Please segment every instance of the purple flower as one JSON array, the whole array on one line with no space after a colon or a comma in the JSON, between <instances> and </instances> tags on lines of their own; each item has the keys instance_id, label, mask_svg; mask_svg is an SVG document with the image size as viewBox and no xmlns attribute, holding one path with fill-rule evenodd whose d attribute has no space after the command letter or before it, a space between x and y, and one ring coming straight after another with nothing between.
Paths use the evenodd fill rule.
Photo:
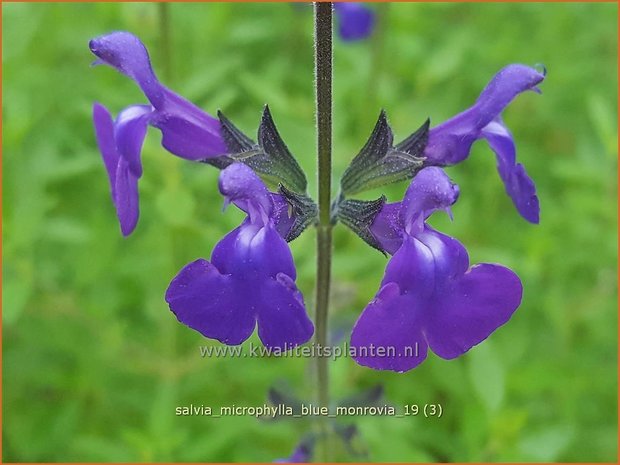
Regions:
<instances>
[{"instance_id":1,"label":"purple flower","mask_svg":"<svg viewBox=\"0 0 620 465\"><path fill-rule=\"evenodd\" d=\"M147 50L137 37L127 32L115 32L90 40L89 48L98 58L94 64L108 64L138 83L151 105L133 105L120 112L115 121L103 105L94 103L93 116L97 140L110 180L113 201L121 224L122 233L126 236L134 230L139 216L137 183L143 172L140 159L142 147L148 124L162 131L162 145L173 154L189 160L199 160L224 154L227 150L221 134L219 121L161 84L152 70Z\"/></svg>"},{"instance_id":2,"label":"purple flower","mask_svg":"<svg viewBox=\"0 0 620 465\"><path fill-rule=\"evenodd\" d=\"M435 210L447 210L457 200L459 190L439 167L428 167L420 171L414 179L401 203L386 205L370 228L383 247L393 255L387 266L381 286L373 301L366 307L353 328L351 343L355 360L360 364L376 369L403 372L414 368L426 358L429 347L442 358L451 359L461 355L485 339L500 326L508 321L521 302L522 288L519 278L509 269L496 264L480 264L470 268L466 250L458 241L431 228L425 221Z\"/></svg>"},{"instance_id":3,"label":"purple flower","mask_svg":"<svg viewBox=\"0 0 620 465\"><path fill-rule=\"evenodd\" d=\"M371 35L375 24L375 16L372 10L362 4L353 2L334 3L334 9L338 19L338 29L340 37L346 41L354 41L364 39Z\"/></svg>"},{"instance_id":4,"label":"purple flower","mask_svg":"<svg viewBox=\"0 0 620 465\"><path fill-rule=\"evenodd\" d=\"M296 272L289 247L277 230L276 222L280 213L274 199L258 176L246 164L234 163L220 173L219 188L227 203L231 202L246 213L247 217L240 226L225 236L214 248L210 261L199 259L185 266L172 281L166 293L166 300L179 321L209 338L216 339L228 345L237 345L249 338L258 322L258 334L265 347L287 349L308 341L314 330L312 323L306 314L302 295L295 285Z\"/></svg>"},{"instance_id":5,"label":"purple flower","mask_svg":"<svg viewBox=\"0 0 620 465\"><path fill-rule=\"evenodd\" d=\"M307 463L311 462L312 456L312 452L313 442L305 441L299 444L292 453L289 457L284 458L275 460L274 463Z\"/></svg>"},{"instance_id":6,"label":"purple flower","mask_svg":"<svg viewBox=\"0 0 620 465\"><path fill-rule=\"evenodd\" d=\"M472 107L430 130L428 141L424 154L427 159L424 164L440 166L453 165L462 161L468 157L472 145L477 139L485 138L496 155L498 170L507 192L520 214L528 221L534 223L539 223L539 204L534 183L527 174L523 166L516 162L516 148L511 134L501 118L502 111L519 93L529 90L540 91L536 86L545 79L545 74L525 65L513 64L501 69L486 87Z\"/></svg>"}]
</instances>

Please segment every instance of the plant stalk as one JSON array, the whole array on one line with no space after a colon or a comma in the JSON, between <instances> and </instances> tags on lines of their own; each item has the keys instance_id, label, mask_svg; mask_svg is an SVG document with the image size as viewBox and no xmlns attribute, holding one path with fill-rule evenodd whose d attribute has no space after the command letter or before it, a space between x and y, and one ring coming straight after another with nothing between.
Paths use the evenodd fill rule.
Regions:
<instances>
[{"instance_id":1,"label":"plant stalk","mask_svg":"<svg viewBox=\"0 0 620 465\"><path fill-rule=\"evenodd\" d=\"M169 86L172 78L171 47L170 7L170 6L167 2L157 2L160 37L160 46L162 61L163 76Z\"/></svg>"},{"instance_id":2,"label":"plant stalk","mask_svg":"<svg viewBox=\"0 0 620 465\"><path fill-rule=\"evenodd\" d=\"M328 344L328 315L331 272L332 237L332 225L330 215L331 189L332 109L332 2L316 2L314 8L315 30L315 71L318 160L318 197L319 219L317 226L317 267L315 329L315 345L322 349ZM329 388L328 357L316 356L317 401L320 407L329 407ZM318 420L322 447L319 447L319 460L324 462L329 460L328 453L330 448L325 445L328 434L328 418L320 416Z\"/></svg>"}]
</instances>

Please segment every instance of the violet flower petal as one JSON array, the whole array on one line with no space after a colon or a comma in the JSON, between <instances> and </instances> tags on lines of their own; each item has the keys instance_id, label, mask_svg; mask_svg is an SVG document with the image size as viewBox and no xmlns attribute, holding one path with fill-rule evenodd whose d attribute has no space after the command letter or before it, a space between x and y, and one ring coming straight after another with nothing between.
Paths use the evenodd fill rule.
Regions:
<instances>
[{"instance_id":1,"label":"violet flower petal","mask_svg":"<svg viewBox=\"0 0 620 465\"><path fill-rule=\"evenodd\" d=\"M401 246L389 261L387 265L381 285L383 287L392 282L397 283L402 293L414 294L421 299L425 299L431 296L435 287L435 259L433 255L433 251L425 244L411 236L405 235Z\"/></svg>"},{"instance_id":2,"label":"violet flower petal","mask_svg":"<svg viewBox=\"0 0 620 465\"><path fill-rule=\"evenodd\" d=\"M461 355L485 339L498 328L509 320L520 304L522 295L522 285L515 273L503 266L490 264L480 264L473 267L449 286L436 294L433 311L429 313L425 331L427 340L433 352L445 359L451 359Z\"/></svg>"},{"instance_id":3,"label":"violet flower petal","mask_svg":"<svg viewBox=\"0 0 620 465\"><path fill-rule=\"evenodd\" d=\"M260 303L257 309L258 321L258 336L266 347L278 347L284 349L292 348L309 340L314 333L314 326L306 314L303 299L301 293L297 288L293 279L284 273L279 273L274 280L268 278L260 288Z\"/></svg>"},{"instance_id":4,"label":"violet flower petal","mask_svg":"<svg viewBox=\"0 0 620 465\"><path fill-rule=\"evenodd\" d=\"M457 240L432 228L427 224L422 232L416 236L416 239L429 249L433 256L434 270L437 286L443 286L445 283L455 279L467 272L469 265L469 256L464 246Z\"/></svg>"},{"instance_id":5,"label":"violet flower petal","mask_svg":"<svg viewBox=\"0 0 620 465\"><path fill-rule=\"evenodd\" d=\"M135 174L136 165L134 160L134 170L132 170L128 160L124 157L124 153L119 151L116 136L118 125L112 121L111 115L103 105L96 103L93 107L93 117L97 142L107 171L110 184L111 195L118 217L123 235L128 236L136 227L139 215L138 181L139 175ZM145 129L143 130L141 121L143 117L140 112L136 112L136 119L123 118L121 122L120 136L123 141L122 147L130 150L142 144L140 137L144 138ZM138 155L137 167L141 168ZM127 115L133 112L129 108Z\"/></svg>"},{"instance_id":6,"label":"violet flower petal","mask_svg":"<svg viewBox=\"0 0 620 465\"><path fill-rule=\"evenodd\" d=\"M515 206L523 218L532 223L538 224L540 208L535 186L522 164L516 162L516 149L512 135L499 118L485 127L482 134L496 155L498 171L503 182L507 193L511 198Z\"/></svg>"},{"instance_id":7,"label":"violet flower petal","mask_svg":"<svg viewBox=\"0 0 620 465\"><path fill-rule=\"evenodd\" d=\"M121 111L118 115L114 125L114 139L116 143L117 150L126 161L133 174L138 178L142 175L141 152L143 143L146 135L148 123L152 112L152 107L145 105L133 105Z\"/></svg>"},{"instance_id":8,"label":"violet flower petal","mask_svg":"<svg viewBox=\"0 0 620 465\"><path fill-rule=\"evenodd\" d=\"M375 22L375 15L373 11L364 5L356 2L335 2L334 9L338 19L338 31L341 38L346 41L354 41L364 39L368 37L372 34Z\"/></svg>"},{"instance_id":9,"label":"violet flower petal","mask_svg":"<svg viewBox=\"0 0 620 465\"><path fill-rule=\"evenodd\" d=\"M358 364L379 370L389 370L400 372L411 370L423 362L427 355L427 344L421 331L420 319L424 310L417 298L411 294L403 294L397 283L391 282L382 287L373 301L366 307L354 326L351 337L351 347L353 354L353 358Z\"/></svg>"},{"instance_id":10,"label":"violet flower petal","mask_svg":"<svg viewBox=\"0 0 620 465\"><path fill-rule=\"evenodd\" d=\"M256 324L256 319L252 307L245 299L231 276L221 274L217 268L204 259L198 259L184 267L172 281L169 286L165 298L172 311L180 322L209 338L216 339L225 344L232 345L238 345L247 339L252 333Z\"/></svg>"},{"instance_id":11,"label":"violet flower petal","mask_svg":"<svg viewBox=\"0 0 620 465\"><path fill-rule=\"evenodd\" d=\"M96 102L93 106L93 119L96 139L109 179L112 196L114 196L116 172L120 155L117 150L114 135L114 122L107 108Z\"/></svg>"},{"instance_id":12,"label":"violet flower petal","mask_svg":"<svg viewBox=\"0 0 620 465\"><path fill-rule=\"evenodd\" d=\"M287 243L277 232L272 224L263 227L255 225L246 220L237 228L225 236L215 247L212 253L212 262L222 273L231 274L251 280L261 276L267 276L273 279L280 273L284 273L293 279L297 278L293 258Z\"/></svg>"},{"instance_id":13,"label":"violet flower petal","mask_svg":"<svg viewBox=\"0 0 620 465\"><path fill-rule=\"evenodd\" d=\"M115 205L123 236L127 236L133 232L137 224L139 215L138 177L131 172L129 165L124 158L120 158L117 169L116 176L116 184L115 193L113 201Z\"/></svg>"}]
</instances>

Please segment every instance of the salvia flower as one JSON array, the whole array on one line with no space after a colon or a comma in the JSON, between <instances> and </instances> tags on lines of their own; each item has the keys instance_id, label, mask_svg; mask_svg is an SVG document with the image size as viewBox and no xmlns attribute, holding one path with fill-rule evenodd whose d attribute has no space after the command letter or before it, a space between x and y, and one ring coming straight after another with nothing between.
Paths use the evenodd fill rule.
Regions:
<instances>
[{"instance_id":1,"label":"salvia flower","mask_svg":"<svg viewBox=\"0 0 620 465\"><path fill-rule=\"evenodd\" d=\"M94 103L93 116L97 141L109 176L113 200L121 226L122 233L128 236L135 228L139 216L137 183L142 174L141 152L148 124L162 131L162 145L173 154L189 160L201 160L226 153L226 146L220 131L219 120L204 112L196 106L167 88L160 83L152 69L148 53L145 47L137 37L127 32L115 32L90 40L89 48L97 58L94 64L109 65L132 79L138 84L151 105L132 105L121 111L115 121L103 105Z\"/></svg>"},{"instance_id":2,"label":"salvia flower","mask_svg":"<svg viewBox=\"0 0 620 465\"><path fill-rule=\"evenodd\" d=\"M428 348L444 359L454 359L485 339L500 326L508 321L521 302L522 288L519 278L509 269L496 264L480 264L470 268L466 250L458 241L435 230L426 224L426 220L435 210L447 210L458 198L458 187L452 184L443 170L437 167L428 167L420 171L410 185L402 202L385 205L372 226L372 231L385 250L393 254L387 266L381 286L373 301L365 308L354 327L351 338L351 346L354 350L354 359L360 364L376 369L404 372L418 366L427 356Z\"/></svg>"},{"instance_id":3,"label":"salvia flower","mask_svg":"<svg viewBox=\"0 0 620 465\"><path fill-rule=\"evenodd\" d=\"M473 143L478 139L485 138L496 155L498 170L507 192L520 214L528 221L534 223L539 223L539 203L534 184L521 164L516 162L516 148L511 134L501 118L501 114L505 107L520 93L529 90L540 92L537 86L545 79L545 71L541 72L534 68L518 64L511 64L500 70L485 88L473 106L439 125L430 129L428 140L424 154L426 158L426 165L444 166L457 164L468 157Z\"/></svg>"},{"instance_id":4,"label":"salvia flower","mask_svg":"<svg viewBox=\"0 0 620 465\"><path fill-rule=\"evenodd\" d=\"M334 4L334 8L338 21L338 31L341 38L346 41L355 41L367 38L372 34L375 23L375 15L373 11L361 3L353 2L338 2Z\"/></svg>"},{"instance_id":5,"label":"salvia flower","mask_svg":"<svg viewBox=\"0 0 620 465\"><path fill-rule=\"evenodd\" d=\"M302 295L295 285L296 273L290 249L275 225L282 213L279 205L258 176L247 165L235 163L222 170L219 180L219 188L227 203L233 203L248 215L242 224L227 235L215 246L210 261L199 259L185 266L172 281L166 293L166 300L179 321L207 337L229 345L238 345L247 339L258 324L258 336L266 347L287 349L306 342L312 335L315 328L306 313Z\"/></svg>"}]
</instances>

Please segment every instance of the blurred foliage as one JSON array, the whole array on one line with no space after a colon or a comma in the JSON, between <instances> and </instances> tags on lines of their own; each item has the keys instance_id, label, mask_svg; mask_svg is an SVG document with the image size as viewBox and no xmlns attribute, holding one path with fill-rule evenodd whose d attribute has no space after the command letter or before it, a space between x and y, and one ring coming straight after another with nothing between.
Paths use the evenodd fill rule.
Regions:
<instances>
[{"instance_id":1,"label":"blurred foliage","mask_svg":"<svg viewBox=\"0 0 620 465\"><path fill-rule=\"evenodd\" d=\"M519 217L503 190L491 152L483 142L475 145L469 161L448 171L463 193L453 210L455 222L439 216L432 223L465 244L473 262L503 262L520 274L525 286L524 302L509 324L462 358L449 362L434 356L408 374L373 372L343 358L331 364L333 397L341 399L381 382L391 404L442 403L442 419L361 417L356 421L373 461L615 461L617 453L617 177L617 4L372 4L381 16L380 28L370 40L352 44L335 42L334 165L336 180L368 136L381 107L386 109L398 139L407 136L429 116L435 124L468 107L497 70L510 62L544 63L549 71L541 96L531 93L520 96L504 114L518 144L519 157L537 183L542 208L541 225L532 227ZM100 101L116 113L126 105L145 101L135 84L109 68L89 68L88 38L122 28L138 34L150 48L155 69L164 77L157 6L149 3L3 4L3 461L268 461L288 455L308 425L277 421L266 425L251 417L213 418L174 416L176 405L261 405L271 385L284 379L299 395L311 396L312 373L307 359L201 359L198 346L212 343L177 322L162 298L169 281L186 262L209 255L213 245L243 217L232 208L222 215L214 168L173 158L159 146L159 132L151 129L144 150L145 177L140 182L142 216L135 234L123 240L110 202L106 175L95 145L90 116L92 101ZM253 134L266 101L283 136L307 173L314 193L315 151L311 6L283 4L171 4L171 66L167 84L213 114L219 107L242 129ZM333 320L351 323L376 291L386 259L340 226L335 233ZM299 272L299 284L312 308L314 233L310 231L292 244ZM400 184L387 189L390 200L397 200L407 186Z\"/></svg>"}]
</instances>

